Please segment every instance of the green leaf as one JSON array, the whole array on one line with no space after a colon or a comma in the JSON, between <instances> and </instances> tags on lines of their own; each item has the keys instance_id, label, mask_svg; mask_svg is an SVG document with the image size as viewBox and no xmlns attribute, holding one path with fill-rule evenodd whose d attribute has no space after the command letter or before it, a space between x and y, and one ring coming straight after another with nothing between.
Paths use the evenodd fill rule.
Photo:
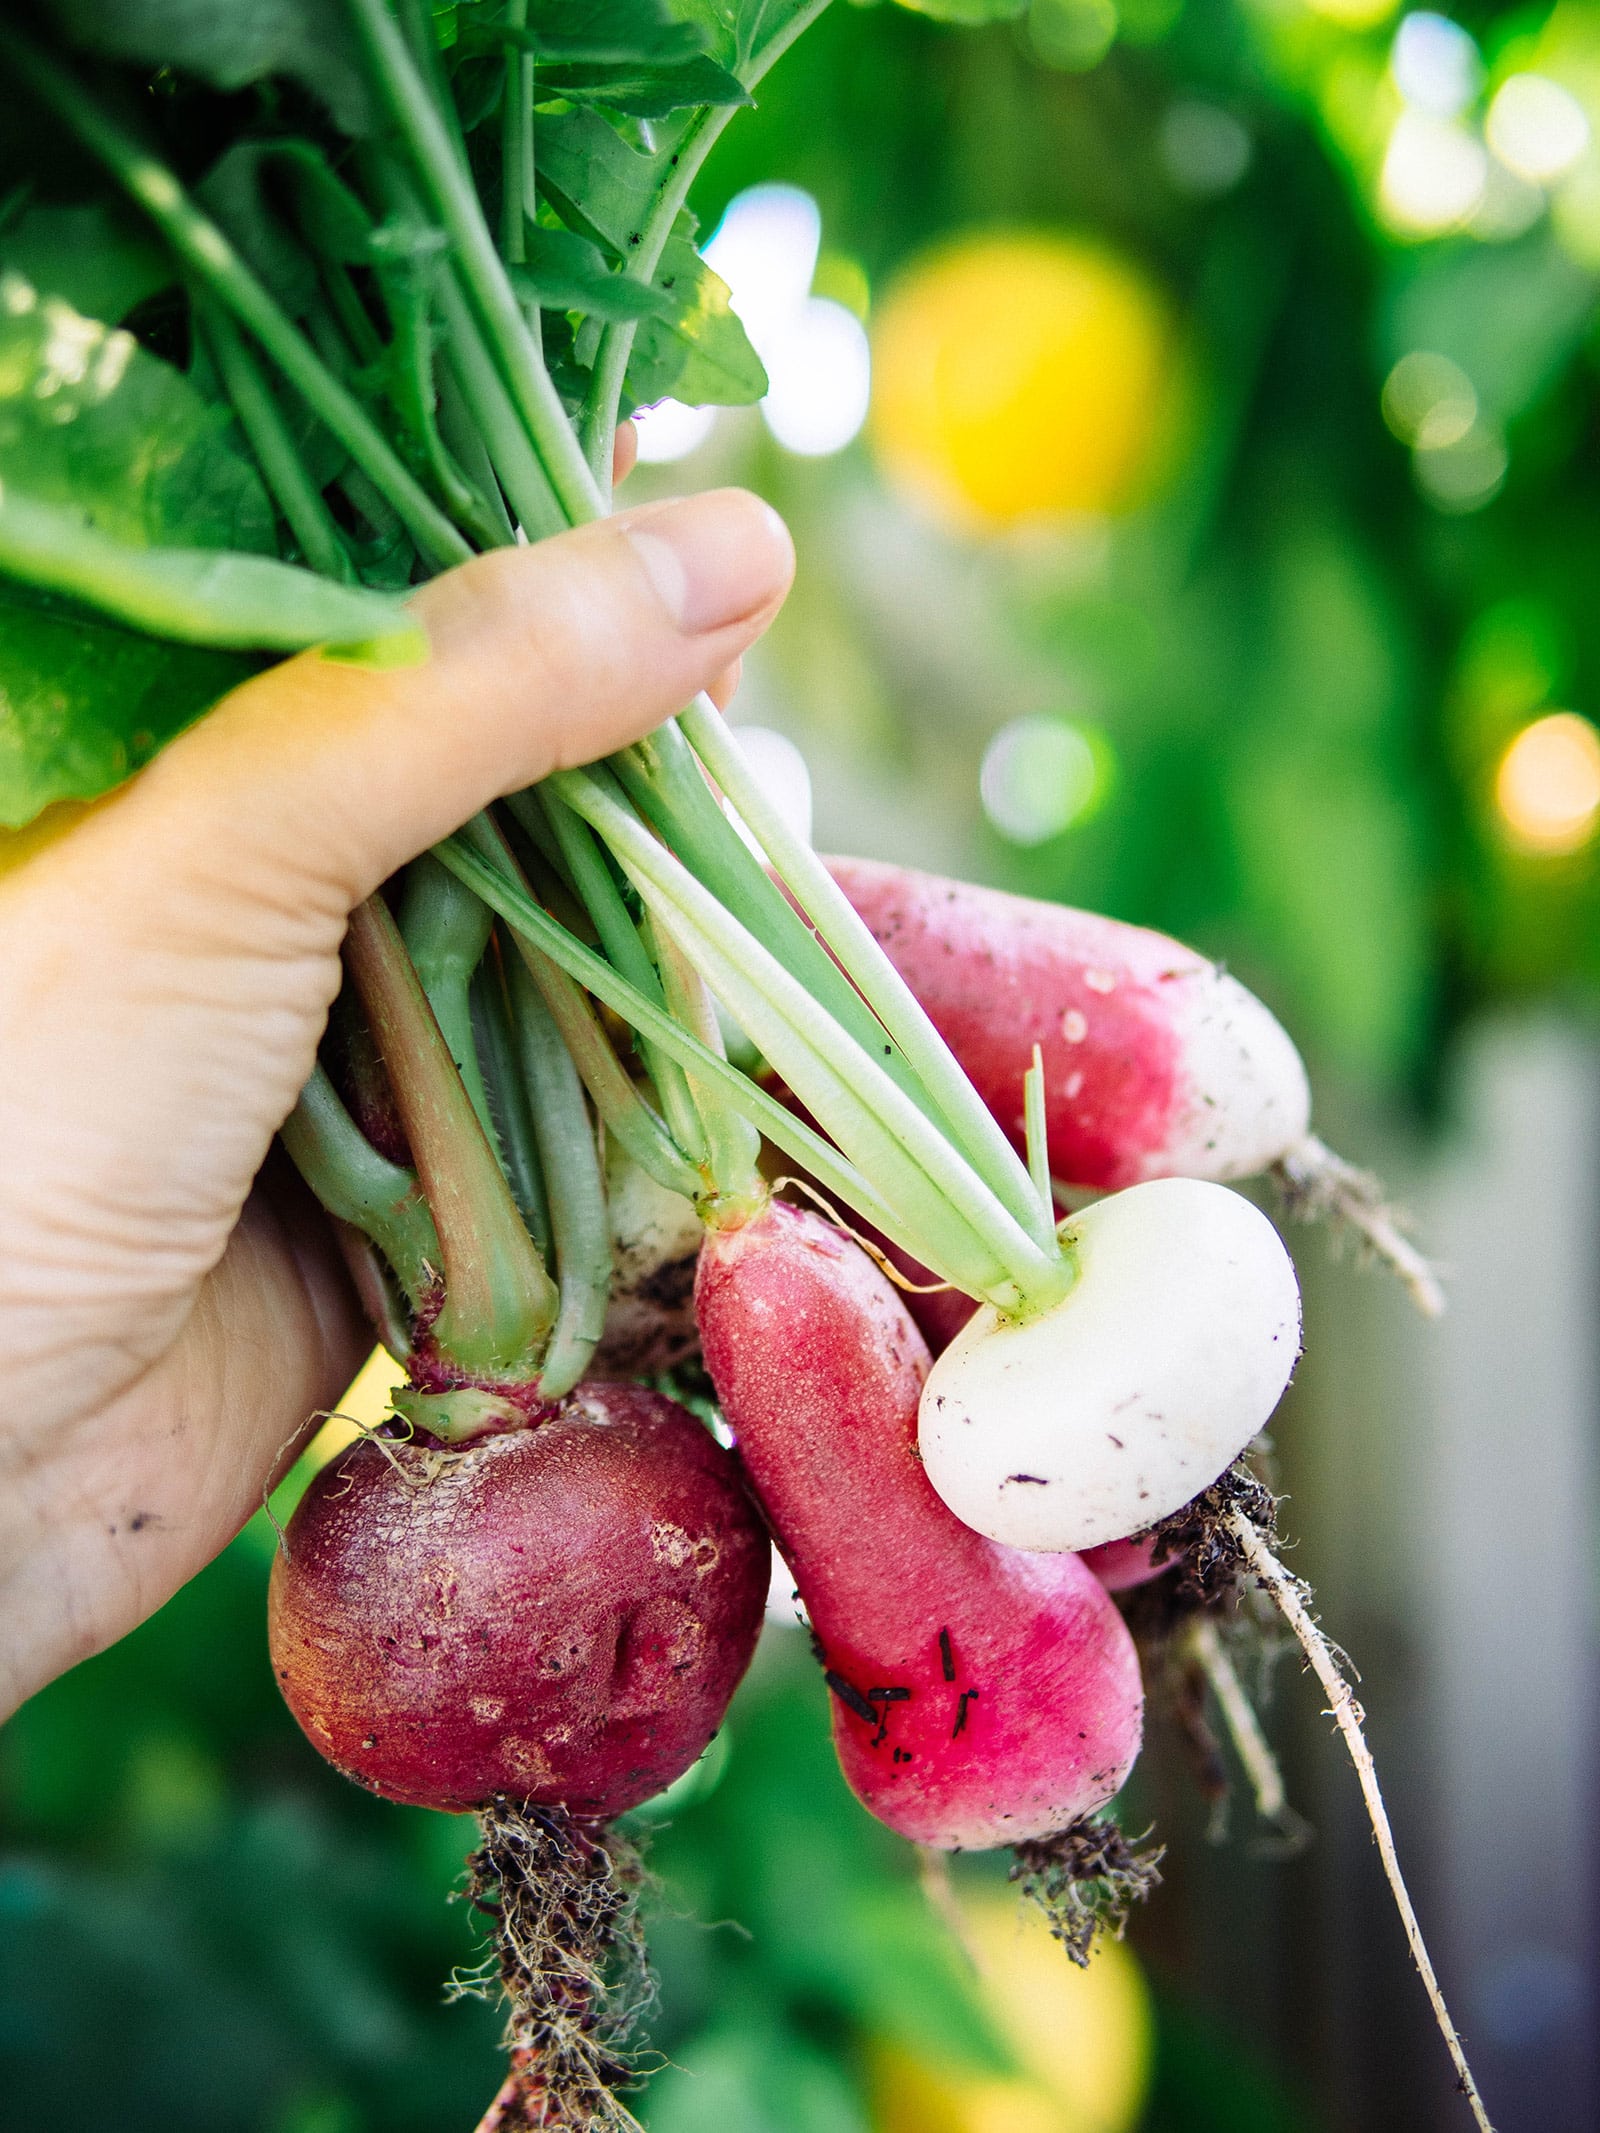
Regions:
<instances>
[{"instance_id":1,"label":"green leaf","mask_svg":"<svg viewBox=\"0 0 1600 2133\"><path fill-rule=\"evenodd\" d=\"M174 262L131 211L119 205L92 202L81 206L30 206L0 237L0 265L43 292L62 298L88 317L117 324L141 301L174 283Z\"/></svg>"},{"instance_id":2,"label":"green leaf","mask_svg":"<svg viewBox=\"0 0 1600 2133\"><path fill-rule=\"evenodd\" d=\"M683 63L664 67L626 63L591 63L541 69L539 93L606 107L635 117L659 118L690 108L748 106L753 101L736 76L709 57L697 56Z\"/></svg>"},{"instance_id":3,"label":"green leaf","mask_svg":"<svg viewBox=\"0 0 1600 2133\"><path fill-rule=\"evenodd\" d=\"M807 7L810 0L676 0L679 16L703 28L713 53L732 70L740 73L757 54L790 28Z\"/></svg>"},{"instance_id":4,"label":"green leaf","mask_svg":"<svg viewBox=\"0 0 1600 2133\"><path fill-rule=\"evenodd\" d=\"M631 147L597 110L583 108L540 119L537 131L538 184L568 226L600 241L624 258L636 243L660 176L661 160ZM663 154L671 151L667 139L660 142Z\"/></svg>"},{"instance_id":5,"label":"green leaf","mask_svg":"<svg viewBox=\"0 0 1600 2133\"><path fill-rule=\"evenodd\" d=\"M82 49L105 57L177 67L226 92L278 75L291 77L317 97L343 131L359 136L371 131L374 115L354 34L345 6L325 0L48 0L49 9L69 40Z\"/></svg>"},{"instance_id":6,"label":"green leaf","mask_svg":"<svg viewBox=\"0 0 1600 2133\"><path fill-rule=\"evenodd\" d=\"M182 374L140 347L130 334L85 317L59 298L43 297L15 274L0 275L0 484L17 486L39 501L72 506L99 532L125 542L268 552L275 547L274 513L258 474L230 441L231 414L207 403Z\"/></svg>"},{"instance_id":7,"label":"green leaf","mask_svg":"<svg viewBox=\"0 0 1600 2133\"><path fill-rule=\"evenodd\" d=\"M0 488L0 572L40 590L70 597L136 628L189 644L292 651L323 644L357 648L356 656L373 656L385 663L421 654L427 643L419 625L400 603L366 589L346 586L275 559L212 549L140 547L114 540L93 529L76 509L38 501L8 484Z\"/></svg>"},{"instance_id":8,"label":"green leaf","mask_svg":"<svg viewBox=\"0 0 1600 2133\"><path fill-rule=\"evenodd\" d=\"M520 39L546 63L598 62L673 65L703 52L708 38L698 27L675 18L661 0L533 0L528 28Z\"/></svg>"},{"instance_id":9,"label":"green leaf","mask_svg":"<svg viewBox=\"0 0 1600 2133\"><path fill-rule=\"evenodd\" d=\"M0 827L19 828L59 799L89 799L124 779L227 692L255 671L257 662L234 653L171 645L57 603L41 601L18 587L0 580Z\"/></svg>"},{"instance_id":10,"label":"green leaf","mask_svg":"<svg viewBox=\"0 0 1600 2133\"><path fill-rule=\"evenodd\" d=\"M690 405L749 405L762 398L769 386L765 369L730 304L728 287L702 260L679 226L664 248L654 282L675 304L672 317L648 319L638 329L624 389L632 405L645 405L670 395Z\"/></svg>"},{"instance_id":11,"label":"green leaf","mask_svg":"<svg viewBox=\"0 0 1600 2133\"><path fill-rule=\"evenodd\" d=\"M1031 0L896 0L896 4L910 11L934 20L967 27L980 26L991 22L1016 19L1027 11Z\"/></svg>"},{"instance_id":12,"label":"green leaf","mask_svg":"<svg viewBox=\"0 0 1600 2133\"><path fill-rule=\"evenodd\" d=\"M550 309L579 312L603 320L632 320L652 316L671 316L675 309L671 297L653 286L631 279L609 266L599 247L567 230L529 229L525 238L529 256L525 265L507 269L519 295Z\"/></svg>"}]
</instances>

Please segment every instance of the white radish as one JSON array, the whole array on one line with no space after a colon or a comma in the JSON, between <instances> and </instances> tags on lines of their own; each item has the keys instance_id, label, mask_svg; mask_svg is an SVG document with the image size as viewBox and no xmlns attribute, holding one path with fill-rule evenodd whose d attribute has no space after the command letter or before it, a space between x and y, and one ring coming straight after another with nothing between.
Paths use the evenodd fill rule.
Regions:
<instances>
[{"instance_id":1,"label":"white radish","mask_svg":"<svg viewBox=\"0 0 1600 2133\"><path fill-rule=\"evenodd\" d=\"M936 1361L921 1397L918 1440L928 1479L955 1515L996 1542L1024 1550L1082 1550L1137 1532L1176 1511L1215 1481L1266 1423L1291 1377L1300 1347L1300 1295L1292 1263L1273 1225L1250 1201L1219 1185L1184 1178L1144 1183L1097 1202L1063 1225L1062 1240L1076 1262L1076 1280L1064 1300L1039 1317L1012 1324L984 1306Z\"/></svg>"}]
</instances>

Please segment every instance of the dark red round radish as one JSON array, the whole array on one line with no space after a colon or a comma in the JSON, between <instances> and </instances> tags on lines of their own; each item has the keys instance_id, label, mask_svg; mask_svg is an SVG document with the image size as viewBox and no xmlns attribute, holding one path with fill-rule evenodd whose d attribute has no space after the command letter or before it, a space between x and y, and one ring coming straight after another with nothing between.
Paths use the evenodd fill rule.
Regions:
<instances>
[{"instance_id":1,"label":"dark red round radish","mask_svg":"<svg viewBox=\"0 0 1600 2133\"><path fill-rule=\"evenodd\" d=\"M1049 1152L1053 1174L1069 1184L1108 1190L1170 1175L1222 1180L1256 1174L1298 1147L1308 1131L1309 1093L1304 1068L1289 1037L1262 1003L1212 962L1164 935L1103 917L880 863L841 858L827 861L835 878L928 1013L1000 1125L1023 1148L1023 1083L1037 1043L1044 1057Z\"/></svg>"},{"instance_id":2,"label":"dark red round radish","mask_svg":"<svg viewBox=\"0 0 1600 2133\"><path fill-rule=\"evenodd\" d=\"M394 1801L459 1811L497 1798L562 1807L580 1818L611 1818L664 1789L704 1752L754 1651L770 1574L769 1540L730 1455L677 1403L635 1386L584 1386L549 1420L446 1449L413 1442L365 1440L320 1472L297 1508L272 1573L268 1622L273 1664L288 1704L313 1745L346 1776Z\"/></svg>"},{"instance_id":3,"label":"dark red round radish","mask_svg":"<svg viewBox=\"0 0 1600 2133\"><path fill-rule=\"evenodd\" d=\"M885 1823L918 1843L946 1849L995 1847L1054 1834L1094 1811L1120 1788L1140 1745L1142 1694L1134 1643L1104 1588L1074 1555L1026 1555L988 1542L945 1509L924 1477L916 1447L918 1401L929 1353L896 1292L859 1246L816 1216L776 1202L739 1230L708 1234L698 1275L697 1304L704 1356L742 1459L798 1587L820 1647L840 1764L857 1797Z\"/></svg>"}]
</instances>

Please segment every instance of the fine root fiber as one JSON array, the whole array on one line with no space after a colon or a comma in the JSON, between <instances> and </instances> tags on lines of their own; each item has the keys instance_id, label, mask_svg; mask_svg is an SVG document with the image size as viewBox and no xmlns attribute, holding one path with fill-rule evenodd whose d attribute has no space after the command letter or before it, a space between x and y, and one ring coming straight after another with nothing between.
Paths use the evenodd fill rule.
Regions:
<instances>
[{"instance_id":1,"label":"fine root fiber","mask_svg":"<svg viewBox=\"0 0 1600 2133\"><path fill-rule=\"evenodd\" d=\"M497 1986L507 2008L506 2043L511 2070L478 2132L621 2133L638 2125L617 2093L635 2083L640 2071L628 2041L653 1992L637 1905L644 1874L636 1851L611 1829L577 1822L563 1811L496 1800L481 1816L481 1841L468 1859L468 1900L492 1925L493 1945L480 1970L451 1981L454 1995L491 1996Z\"/></svg>"},{"instance_id":2,"label":"fine root fiber","mask_svg":"<svg viewBox=\"0 0 1600 2133\"><path fill-rule=\"evenodd\" d=\"M1109 1816L1089 1816L1052 1835L1015 1846L1009 1878L1042 1910L1054 1935L1075 1965L1086 1966L1097 1935L1103 1930L1120 1939L1134 1905L1146 1899L1160 1881L1159 1866L1164 1848L1132 1843Z\"/></svg>"},{"instance_id":3,"label":"fine root fiber","mask_svg":"<svg viewBox=\"0 0 1600 2133\"><path fill-rule=\"evenodd\" d=\"M1309 1136L1275 1165L1272 1173L1293 1216L1306 1221L1325 1220L1355 1239L1365 1253L1388 1268L1402 1283L1420 1315L1437 1319L1447 1307L1444 1291L1433 1267L1405 1233L1404 1217L1388 1203L1379 1180L1345 1161L1314 1136Z\"/></svg>"}]
</instances>

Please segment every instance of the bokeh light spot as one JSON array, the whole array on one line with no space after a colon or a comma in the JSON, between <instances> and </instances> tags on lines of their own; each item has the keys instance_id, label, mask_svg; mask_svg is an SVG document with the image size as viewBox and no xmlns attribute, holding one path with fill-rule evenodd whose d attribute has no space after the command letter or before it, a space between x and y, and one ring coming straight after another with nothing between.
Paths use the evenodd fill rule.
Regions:
<instances>
[{"instance_id":1,"label":"bokeh light spot","mask_svg":"<svg viewBox=\"0 0 1600 2133\"><path fill-rule=\"evenodd\" d=\"M1588 119L1579 102L1560 85L1533 72L1510 75L1491 102L1486 124L1487 141L1498 159L1516 175L1532 184L1550 183L1572 167L1588 147L1591 135Z\"/></svg>"},{"instance_id":2,"label":"bokeh light spot","mask_svg":"<svg viewBox=\"0 0 1600 2133\"><path fill-rule=\"evenodd\" d=\"M1407 14L1398 26L1391 55L1391 72L1401 95L1411 107L1438 119L1453 119L1475 99L1482 81L1482 64L1475 41L1466 30L1443 15L1428 10Z\"/></svg>"},{"instance_id":3,"label":"bokeh light spot","mask_svg":"<svg viewBox=\"0 0 1600 2133\"><path fill-rule=\"evenodd\" d=\"M712 407L690 407L669 398L636 413L635 419L638 435L638 458L644 464L670 464L685 458L709 436L715 424L718 411Z\"/></svg>"},{"instance_id":4,"label":"bokeh light spot","mask_svg":"<svg viewBox=\"0 0 1600 2133\"><path fill-rule=\"evenodd\" d=\"M1600 824L1600 732L1587 718L1560 710L1546 715L1526 726L1507 747L1497 770L1494 791L1499 820L1509 842L1518 849L1548 857L1574 853L1590 842Z\"/></svg>"},{"instance_id":5,"label":"bokeh light spot","mask_svg":"<svg viewBox=\"0 0 1600 2133\"><path fill-rule=\"evenodd\" d=\"M1013 844L1031 846L1045 842L1087 819L1097 810L1108 788L1111 759L1104 738L1069 720L1051 715L1033 715L1008 722L993 736L984 754L980 774L980 796L985 816L1000 835Z\"/></svg>"},{"instance_id":6,"label":"bokeh light spot","mask_svg":"<svg viewBox=\"0 0 1600 2133\"><path fill-rule=\"evenodd\" d=\"M1460 124L1409 107L1400 114L1390 134L1380 177L1380 202L1390 225L1400 232L1420 236L1436 235L1466 224L1484 196L1488 159L1482 144Z\"/></svg>"},{"instance_id":7,"label":"bokeh light spot","mask_svg":"<svg viewBox=\"0 0 1600 2133\"><path fill-rule=\"evenodd\" d=\"M1381 404L1384 418L1391 431L1405 444L1436 450L1456 444L1469 433L1478 417L1479 407L1476 391L1466 373L1450 358L1432 351L1414 350L1402 357L1391 370L1383 388Z\"/></svg>"},{"instance_id":8,"label":"bokeh light spot","mask_svg":"<svg viewBox=\"0 0 1600 2133\"><path fill-rule=\"evenodd\" d=\"M736 195L703 252L708 264L728 285L731 303L769 374L769 392L760 405L768 427L781 446L801 456L823 456L844 448L863 426L870 398L871 358L866 332L852 306L812 293L821 247L821 217L816 201L799 187L764 183Z\"/></svg>"},{"instance_id":9,"label":"bokeh light spot","mask_svg":"<svg viewBox=\"0 0 1600 2133\"><path fill-rule=\"evenodd\" d=\"M1216 197L1229 191L1243 178L1251 162L1252 144L1249 133L1235 116L1214 105L1188 98L1176 100L1164 114L1158 134L1158 150L1166 172L1178 190L1197 197Z\"/></svg>"}]
</instances>

